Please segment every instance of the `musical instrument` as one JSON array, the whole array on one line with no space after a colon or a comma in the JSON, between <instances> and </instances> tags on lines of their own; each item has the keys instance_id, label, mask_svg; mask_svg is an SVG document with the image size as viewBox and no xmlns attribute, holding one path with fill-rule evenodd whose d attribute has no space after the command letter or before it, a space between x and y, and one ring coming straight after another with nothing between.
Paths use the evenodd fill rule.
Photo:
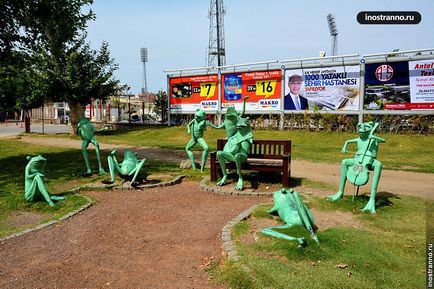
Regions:
<instances>
[{"instance_id":1,"label":"musical instrument","mask_svg":"<svg viewBox=\"0 0 434 289\"><path fill-rule=\"evenodd\" d=\"M372 137L375 131L379 125L379 123L375 123L374 127L373 127L368 136L369 141L363 154L361 155L356 155L354 165L349 167L346 176L348 181L355 186L362 186L366 184L369 180L369 170L368 165L372 163L372 159L376 156L368 155L367 154L373 141Z\"/></svg>"}]
</instances>

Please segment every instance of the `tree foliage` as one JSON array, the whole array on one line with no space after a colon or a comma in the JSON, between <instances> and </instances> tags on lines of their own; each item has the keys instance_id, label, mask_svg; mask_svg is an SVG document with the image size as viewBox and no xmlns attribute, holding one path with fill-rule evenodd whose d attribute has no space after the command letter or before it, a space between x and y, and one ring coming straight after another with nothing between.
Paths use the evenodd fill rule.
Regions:
<instances>
[{"instance_id":1,"label":"tree foliage","mask_svg":"<svg viewBox=\"0 0 434 289\"><path fill-rule=\"evenodd\" d=\"M114 93L118 82L114 77L114 72L118 67L110 56L107 42L103 43L98 50L94 50L85 42L87 22L96 18L90 7L92 0L0 0L0 80L0 109L4 110L13 108L20 109L27 109L41 105L46 100L67 102L71 109L71 119L73 126L84 111L85 105L89 103L92 98L105 98Z\"/></svg>"},{"instance_id":2,"label":"tree foliage","mask_svg":"<svg viewBox=\"0 0 434 289\"><path fill-rule=\"evenodd\" d=\"M167 110L168 100L167 93L161 90L157 92L154 102L154 104L153 108L155 113L162 123L166 123L167 121Z\"/></svg>"}]
</instances>

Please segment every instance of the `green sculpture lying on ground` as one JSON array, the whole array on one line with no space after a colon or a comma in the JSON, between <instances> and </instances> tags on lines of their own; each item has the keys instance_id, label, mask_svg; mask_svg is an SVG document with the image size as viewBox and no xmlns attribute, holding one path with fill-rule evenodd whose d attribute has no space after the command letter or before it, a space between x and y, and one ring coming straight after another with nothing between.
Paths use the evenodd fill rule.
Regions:
<instances>
[{"instance_id":1,"label":"green sculpture lying on ground","mask_svg":"<svg viewBox=\"0 0 434 289\"><path fill-rule=\"evenodd\" d=\"M261 232L266 235L292 241L293 240L297 241L300 247L306 246L306 241L304 237L299 238L286 235L273 230L276 229L286 229L295 226L301 226L306 228L310 232L312 239L319 243L316 233L317 228L314 222L314 219L310 211L303 203L298 193L291 189L289 190L284 188L278 191L274 192L273 196L274 200L274 205L272 209L268 210L268 213L273 214L277 214L285 223L285 225L270 227L262 230Z\"/></svg>"},{"instance_id":2,"label":"green sculpture lying on ground","mask_svg":"<svg viewBox=\"0 0 434 289\"><path fill-rule=\"evenodd\" d=\"M191 138L185 148L187 154L190 160L193 170L197 168L194 159L194 155L191 149L198 143L203 148L202 157L201 167L201 171L203 171L208 157L208 153L209 149L207 144L203 138L204 133L206 130L206 126L210 124L206 121L206 116L205 111L201 110L197 110L195 114L194 118L187 126L188 134L191 134Z\"/></svg>"},{"instance_id":3,"label":"green sculpture lying on ground","mask_svg":"<svg viewBox=\"0 0 434 289\"><path fill-rule=\"evenodd\" d=\"M53 196L48 193L45 187L44 182L46 159L40 155L33 157L28 156L27 159L30 162L26 165L25 172L25 199L30 202L34 202L41 198L46 200L50 206L54 206L53 200L63 200L65 197L57 196Z\"/></svg>"},{"instance_id":4,"label":"green sculpture lying on ground","mask_svg":"<svg viewBox=\"0 0 434 289\"><path fill-rule=\"evenodd\" d=\"M222 151L217 151L216 156L221 166L223 176L221 180L217 182L217 185L223 186L227 178L226 161L235 162L238 176L238 181L235 189L242 190L244 185L243 180L241 169L242 163L246 162L248 153L249 153L251 144L253 143L253 135L251 132L249 118L239 118L237 125L237 130L236 134L230 137L224 147Z\"/></svg>"},{"instance_id":5,"label":"green sculpture lying on ground","mask_svg":"<svg viewBox=\"0 0 434 289\"><path fill-rule=\"evenodd\" d=\"M136 179L145 162L145 158L139 162L137 158L137 153L130 150L125 150L123 162L119 164L116 158L116 150L113 150L110 155L107 159L108 161L111 179L112 184L115 180L115 172L119 173L120 177L124 179L131 179L131 187L135 184Z\"/></svg>"},{"instance_id":6,"label":"green sculpture lying on ground","mask_svg":"<svg viewBox=\"0 0 434 289\"><path fill-rule=\"evenodd\" d=\"M225 119L223 122L220 126L214 126L214 125L210 123L209 125L214 128L219 129L224 128L226 132L226 138L228 139L237 133L238 129L237 128L237 123L241 117L243 117L245 112L246 100L250 97L246 96L243 101L243 109L240 115L237 111L236 111L234 107L228 107L225 114Z\"/></svg>"},{"instance_id":7,"label":"green sculpture lying on ground","mask_svg":"<svg viewBox=\"0 0 434 289\"><path fill-rule=\"evenodd\" d=\"M99 167L99 174L101 175L106 174L101 164L99 144L94 135L95 129L89 120L85 117L81 117L78 124L77 129L77 133L82 140L82 151L86 166L86 174L91 174L91 169L89 163L87 148L90 143L94 144Z\"/></svg>"},{"instance_id":8,"label":"green sculpture lying on ground","mask_svg":"<svg viewBox=\"0 0 434 289\"><path fill-rule=\"evenodd\" d=\"M368 122L366 123L360 123L357 125L359 134L359 138L346 141L342 149L342 153L346 153L348 144L353 143L357 143L357 152L353 158L344 159L341 164L340 186L338 192L332 196L327 197L330 201L335 201L343 197L346 180L347 180L355 186L361 186L366 184L369 179L369 170L373 170L373 176L370 197L368 202L362 211L369 211L372 213L376 213L375 206L375 200L377 192L377 189L382 169L382 163L376 159L378 151L379 144L386 141L382 138L378 137L373 134L379 125L379 123Z\"/></svg>"}]
</instances>

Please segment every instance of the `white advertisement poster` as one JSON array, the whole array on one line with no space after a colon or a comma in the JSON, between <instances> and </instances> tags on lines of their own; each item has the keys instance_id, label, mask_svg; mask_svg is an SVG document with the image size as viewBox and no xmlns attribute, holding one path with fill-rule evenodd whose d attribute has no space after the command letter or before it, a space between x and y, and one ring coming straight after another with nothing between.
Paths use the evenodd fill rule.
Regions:
<instances>
[{"instance_id":1,"label":"white advertisement poster","mask_svg":"<svg viewBox=\"0 0 434 289\"><path fill-rule=\"evenodd\" d=\"M340 66L321 68L291 69L285 70L285 87L284 110L300 110L307 109L312 110L316 109L323 110L358 110L360 93L359 89L360 83L360 68L357 64L356 66Z\"/></svg>"},{"instance_id":2,"label":"white advertisement poster","mask_svg":"<svg viewBox=\"0 0 434 289\"><path fill-rule=\"evenodd\" d=\"M434 60L420 60L418 61L409 61L410 90L410 95L411 103L434 103Z\"/></svg>"}]
</instances>

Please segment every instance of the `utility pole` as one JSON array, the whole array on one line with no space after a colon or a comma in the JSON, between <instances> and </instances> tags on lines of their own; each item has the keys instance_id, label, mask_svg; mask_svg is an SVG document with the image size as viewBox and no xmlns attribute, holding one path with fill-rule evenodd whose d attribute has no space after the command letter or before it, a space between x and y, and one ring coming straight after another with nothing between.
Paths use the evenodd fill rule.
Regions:
<instances>
[{"instance_id":1,"label":"utility pole","mask_svg":"<svg viewBox=\"0 0 434 289\"><path fill-rule=\"evenodd\" d=\"M223 0L210 0L210 7L208 16L210 20L209 33L208 58L208 67L222 66L226 65L225 43L224 36L224 16L226 12L224 7Z\"/></svg>"}]
</instances>

